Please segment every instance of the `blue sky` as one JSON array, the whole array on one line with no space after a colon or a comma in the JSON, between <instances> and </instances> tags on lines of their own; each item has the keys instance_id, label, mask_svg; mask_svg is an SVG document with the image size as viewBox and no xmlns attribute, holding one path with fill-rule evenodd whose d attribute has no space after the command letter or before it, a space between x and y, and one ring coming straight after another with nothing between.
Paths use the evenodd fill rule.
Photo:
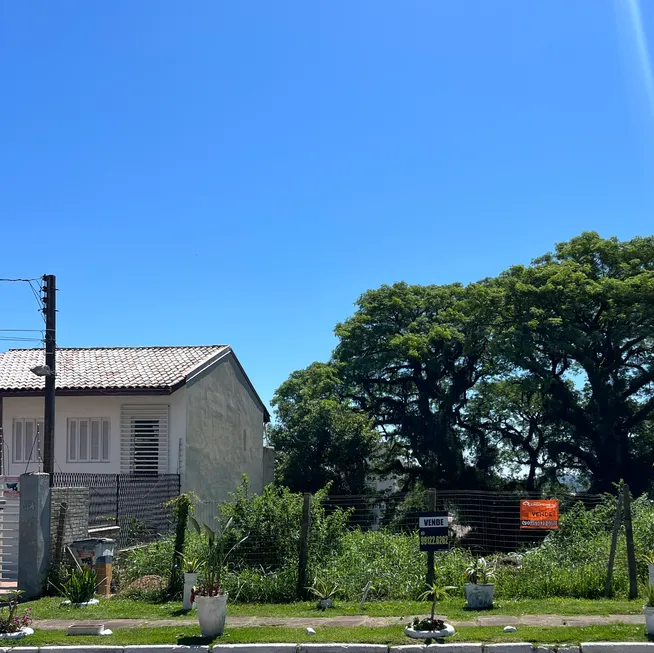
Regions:
<instances>
[{"instance_id":1,"label":"blue sky","mask_svg":"<svg viewBox=\"0 0 654 653\"><path fill-rule=\"evenodd\" d=\"M353 312L353 303L364 290L400 280L416 283L465 282L495 274L511 264L525 262L586 229L625 238L652 233L654 196L654 98L647 38L654 39L654 6L634 0L551 0L544 2L461 0L180 1L42 2L25 1L0 3L0 170L1 278L57 274L59 346L204 344L231 343L265 401L291 371L328 357L334 345L333 326ZM35 300L26 286L0 283L0 328L40 328ZM27 344L0 341L0 349Z\"/></svg>"}]
</instances>

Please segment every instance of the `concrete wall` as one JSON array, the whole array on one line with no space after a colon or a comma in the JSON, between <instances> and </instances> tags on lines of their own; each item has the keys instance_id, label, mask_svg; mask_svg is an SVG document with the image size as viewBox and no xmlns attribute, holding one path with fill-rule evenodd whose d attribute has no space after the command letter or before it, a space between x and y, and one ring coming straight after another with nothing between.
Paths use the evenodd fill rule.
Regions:
<instances>
[{"instance_id":1,"label":"concrete wall","mask_svg":"<svg viewBox=\"0 0 654 653\"><path fill-rule=\"evenodd\" d=\"M186 389L182 388L171 395L155 396L61 396L56 398L55 439L54 455L56 461L55 470L67 472L110 473L120 473L120 424L121 406L125 404L158 405L165 404L170 406L169 419L169 450L168 473L180 473L180 451L184 451L186 422ZM110 462L68 462L66 445L67 435L67 419L72 418L92 418L94 417L110 419ZM13 418L35 418L42 419L44 402L43 397L3 397L2 423L5 445L5 475L10 476L17 476L26 472L38 471L39 466L35 460L26 467L26 463L13 463Z\"/></svg>"},{"instance_id":2,"label":"concrete wall","mask_svg":"<svg viewBox=\"0 0 654 653\"><path fill-rule=\"evenodd\" d=\"M187 421L186 428L186 474L182 481L182 490L194 490L203 501L224 501L241 482L242 474L247 474L253 491L260 492L263 488L263 410L230 352L206 372L197 376L188 382L186 388Z\"/></svg>"},{"instance_id":3,"label":"concrete wall","mask_svg":"<svg viewBox=\"0 0 654 653\"><path fill-rule=\"evenodd\" d=\"M89 488L83 487L76 488L51 488L51 559L55 565L60 561L63 548L74 541L88 538L89 512ZM61 541L58 540L63 516L63 528ZM64 512L62 504L67 504Z\"/></svg>"},{"instance_id":4,"label":"concrete wall","mask_svg":"<svg viewBox=\"0 0 654 653\"><path fill-rule=\"evenodd\" d=\"M264 487L274 481L275 459L275 450L271 447L264 447L263 452L263 483Z\"/></svg>"}]
</instances>

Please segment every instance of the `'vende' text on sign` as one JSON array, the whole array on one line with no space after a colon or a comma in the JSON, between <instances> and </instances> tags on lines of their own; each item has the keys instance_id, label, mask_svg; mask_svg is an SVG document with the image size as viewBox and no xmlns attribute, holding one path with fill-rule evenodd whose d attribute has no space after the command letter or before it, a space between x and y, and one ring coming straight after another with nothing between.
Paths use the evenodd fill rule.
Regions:
<instances>
[{"instance_id":1,"label":"'vende' text on sign","mask_svg":"<svg viewBox=\"0 0 654 653\"><path fill-rule=\"evenodd\" d=\"M536 529L557 530L559 527L559 501L554 499L552 500L521 500L520 505L520 529Z\"/></svg>"},{"instance_id":2,"label":"'vende' text on sign","mask_svg":"<svg viewBox=\"0 0 654 653\"><path fill-rule=\"evenodd\" d=\"M419 516L419 525L420 551L430 551L445 550L449 548L448 527L448 511L439 511L435 512L421 513Z\"/></svg>"}]
</instances>

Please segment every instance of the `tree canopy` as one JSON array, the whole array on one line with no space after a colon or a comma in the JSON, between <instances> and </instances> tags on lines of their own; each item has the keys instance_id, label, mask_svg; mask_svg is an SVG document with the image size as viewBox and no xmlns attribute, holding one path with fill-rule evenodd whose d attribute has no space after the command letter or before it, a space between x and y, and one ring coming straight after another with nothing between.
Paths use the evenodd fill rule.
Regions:
<instances>
[{"instance_id":1,"label":"tree canopy","mask_svg":"<svg viewBox=\"0 0 654 653\"><path fill-rule=\"evenodd\" d=\"M295 490L310 490L328 480L343 493L364 487L373 467L384 473L396 473L408 488L418 482L428 487L475 488L522 485L530 489L574 475L595 491L607 491L622 478L638 493L650 487L654 459L654 236L623 241L587 232L526 265L512 267L497 277L470 284L418 285L398 283L365 292L357 301L355 314L335 327L338 342L331 361L293 373L275 394L276 423L270 440L280 453L279 476Z\"/></svg>"}]
</instances>

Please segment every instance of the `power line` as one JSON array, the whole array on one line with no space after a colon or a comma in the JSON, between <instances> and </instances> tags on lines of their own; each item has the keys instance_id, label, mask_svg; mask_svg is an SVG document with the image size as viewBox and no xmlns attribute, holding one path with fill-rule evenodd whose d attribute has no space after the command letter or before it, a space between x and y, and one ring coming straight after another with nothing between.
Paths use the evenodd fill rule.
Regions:
<instances>
[{"instance_id":1,"label":"power line","mask_svg":"<svg viewBox=\"0 0 654 653\"><path fill-rule=\"evenodd\" d=\"M15 342L43 342L44 338L17 337L11 338L13 337L0 336L0 341Z\"/></svg>"},{"instance_id":2,"label":"power line","mask_svg":"<svg viewBox=\"0 0 654 653\"><path fill-rule=\"evenodd\" d=\"M28 283L33 282L40 282L40 279L36 278L30 279L25 279L19 278L15 279L5 278L0 278L0 282L24 282Z\"/></svg>"},{"instance_id":3,"label":"power line","mask_svg":"<svg viewBox=\"0 0 654 653\"><path fill-rule=\"evenodd\" d=\"M42 329L0 329L0 332L9 332L13 333L24 332L35 332L42 333L45 331Z\"/></svg>"}]
</instances>

